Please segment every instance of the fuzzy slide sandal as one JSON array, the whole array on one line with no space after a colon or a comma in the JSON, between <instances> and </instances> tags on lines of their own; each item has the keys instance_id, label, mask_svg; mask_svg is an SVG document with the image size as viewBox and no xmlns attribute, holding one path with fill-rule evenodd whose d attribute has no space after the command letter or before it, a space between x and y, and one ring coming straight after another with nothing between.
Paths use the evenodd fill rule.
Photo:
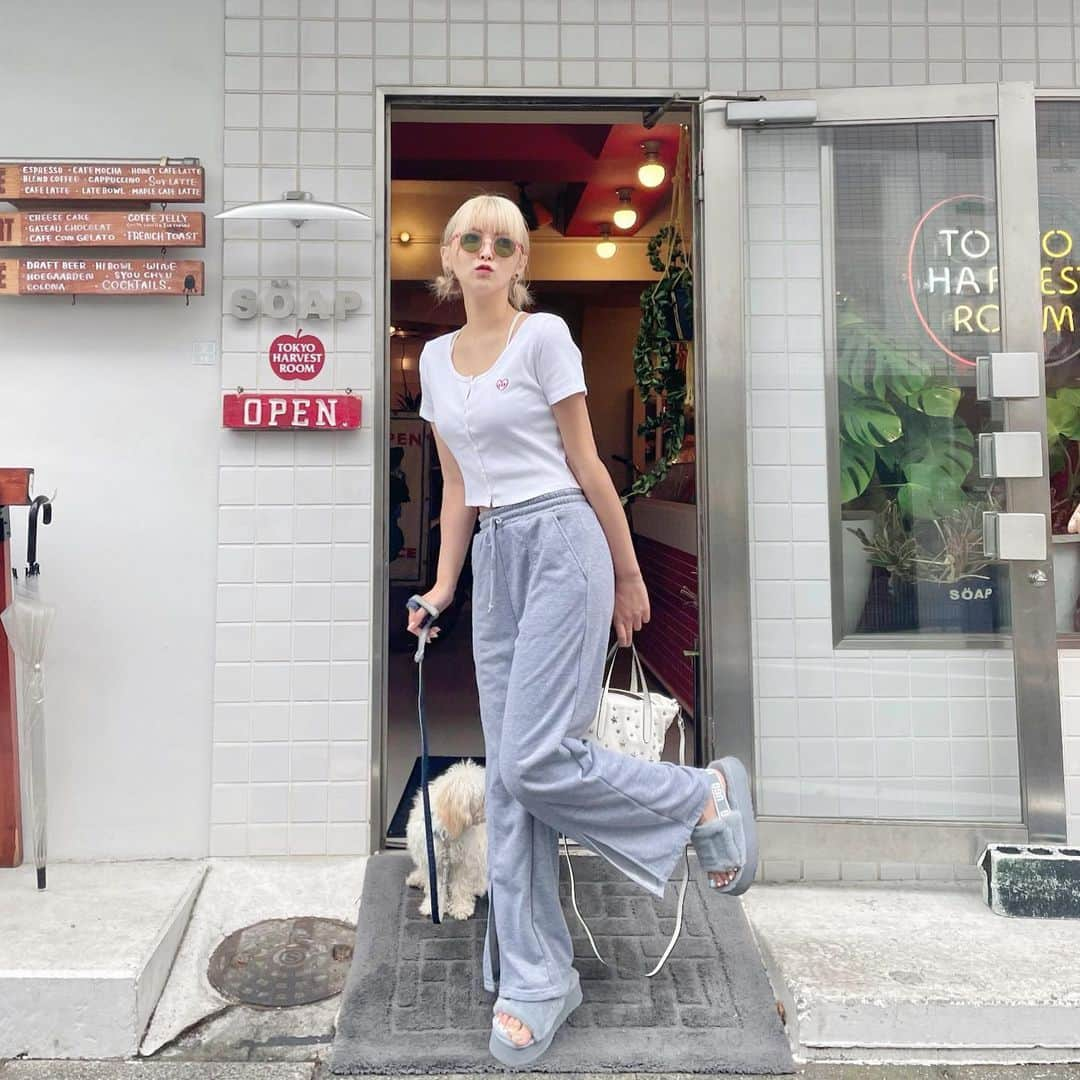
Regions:
<instances>
[{"instance_id":1,"label":"fuzzy slide sandal","mask_svg":"<svg viewBox=\"0 0 1080 1080\"><path fill-rule=\"evenodd\" d=\"M558 1029L583 1000L579 974L572 968L573 983L565 996L537 1001L521 1001L514 999L499 997L493 1008L493 1013L504 1012L518 1019L532 1033L532 1040L524 1046L516 1046L494 1016L489 1049L495 1059L509 1067L525 1065L537 1060L549 1047Z\"/></svg>"},{"instance_id":2,"label":"fuzzy slide sandal","mask_svg":"<svg viewBox=\"0 0 1080 1080\"><path fill-rule=\"evenodd\" d=\"M737 895L743 893L750 887L756 873L758 858L758 843L748 774L742 763L736 757L726 757L709 764L708 769L719 771L724 777L727 790L725 795L719 782L712 784L711 791L717 813L716 817L694 828L690 838L705 873L738 870L737 875L725 886L716 887L716 891Z\"/></svg>"}]
</instances>

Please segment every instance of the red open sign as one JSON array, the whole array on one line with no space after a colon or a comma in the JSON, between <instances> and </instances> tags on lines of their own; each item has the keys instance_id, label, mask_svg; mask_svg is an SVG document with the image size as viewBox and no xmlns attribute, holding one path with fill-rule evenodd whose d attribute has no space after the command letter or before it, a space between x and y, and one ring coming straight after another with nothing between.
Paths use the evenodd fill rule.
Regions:
<instances>
[{"instance_id":1,"label":"red open sign","mask_svg":"<svg viewBox=\"0 0 1080 1080\"><path fill-rule=\"evenodd\" d=\"M235 429L346 430L360 427L360 398L354 395L320 394L228 394L223 397L223 427Z\"/></svg>"}]
</instances>

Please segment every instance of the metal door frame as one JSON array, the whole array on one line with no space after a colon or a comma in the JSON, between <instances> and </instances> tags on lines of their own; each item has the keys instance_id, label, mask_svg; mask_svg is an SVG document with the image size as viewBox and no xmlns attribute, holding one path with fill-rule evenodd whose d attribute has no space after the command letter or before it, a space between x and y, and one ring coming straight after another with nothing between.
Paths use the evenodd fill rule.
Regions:
<instances>
[{"instance_id":1,"label":"metal door frame","mask_svg":"<svg viewBox=\"0 0 1080 1080\"><path fill-rule=\"evenodd\" d=\"M707 701L724 703L724 715L710 715L710 732L722 725L725 746L753 761L753 693L749 594L750 568L746 397L747 361L743 339L743 130L725 125L725 104L708 100L703 104L701 172L707 177L700 235L725 239L704 245L704 295L709 296L705 330L707 364L702 392L708 424L704 460L715 465L704 480L717 512L701 524L709 618L703 645L709 650ZM761 820L764 858L925 862L972 861L983 843L993 840L1064 842L1066 834L1064 770L1054 609L1044 599L1053 596L1052 562L1015 565L1010 572L1022 826L956 822L858 821L777 817ZM769 100L814 99L817 104L817 126L987 119L994 124L998 213L1002 349L1043 353L1038 293L1038 177L1035 150L1034 86L1028 83L868 88L768 93ZM1009 509L1047 514L1047 548L1050 553L1047 477L1037 481L1008 481ZM1013 426L1042 432L1045 453L1045 386L1038 400L1008 403L1008 416ZM1035 588L1026 573L1040 567L1049 576L1049 588ZM836 484L836 464L829 456L830 487ZM830 490L830 512L840 505Z\"/></svg>"},{"instance_id":2,"label":"metal door frame","mask_svg":"<svg viewBox=\"0 0 1080 1080\"><path fill-rule=\"evenodd\" d=\"M530 110L530 118L560 123L577 110L594 115L609 110L611 122L623 122L671 99L675 90L666 88L617 90L568 88L391 86L374 88L375 119L374 204L372 240L376 254L372 315L374 339L372 388L369 393L372 447L372 511L374 523L371 541L371 654L369 674L370 742L368 789L369 850L373 853L388 846L386 834L390 819L385 804L388 704L388 660L387 633L389 578L387 569L389 492L387 437L390 422L389 363L390 288L390 221L391 112L392 108L429 109L439 118L447 118L454 108L467 112ZM699 146L699 112L678 101L670 107L668 121L690 122L691 148ZM704 308L704 292L698 278L695 284L695 313ZM695 271L703 244L695 215ZM698 502L698 520L708 516L709 506ZM705 356L697 357L698 373L705 367ZM700 625L707 623L707 611L701 608ZM706 727L703 737L709 744L711 731ZM699 194L694 176L695 201Z\"/></svg>"}]
</instances>

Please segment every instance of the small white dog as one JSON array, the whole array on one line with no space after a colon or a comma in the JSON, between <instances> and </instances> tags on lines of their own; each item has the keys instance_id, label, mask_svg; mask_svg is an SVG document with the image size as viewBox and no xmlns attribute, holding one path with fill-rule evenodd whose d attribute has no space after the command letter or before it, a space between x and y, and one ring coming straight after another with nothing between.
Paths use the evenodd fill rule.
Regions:
<instances>
[{"instance_id":1,"label":"small white dog","mask_svg":"<svg viewBox=\"0 0 1080 1080\"><path fill-rule=\"evenodd\" d=\"M440 914L461 921L473 916L476 898L487 893L487 847L484 800L485 794L485 768L468 759L456 763L429 783L429 799L431 808ZM409 886L423 888L425 895L419 907L420 915L431 915L422 789L418 787L406 826L407 847L416 867L406 879Z\"/></svg>"}]
</instances>

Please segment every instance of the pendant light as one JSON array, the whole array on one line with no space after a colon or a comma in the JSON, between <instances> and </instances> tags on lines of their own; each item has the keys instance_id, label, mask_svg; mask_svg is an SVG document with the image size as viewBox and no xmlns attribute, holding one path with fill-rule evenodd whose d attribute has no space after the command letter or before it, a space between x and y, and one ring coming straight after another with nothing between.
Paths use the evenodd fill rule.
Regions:
<instances>
[{"instance_id":1,"label":"pendant light","mask_svg":"<svg viewBox=\"0 0 1080 1080\"><path fill-rule=\"evenodd\" d=\"M610 238L610 226L606 223L602 223L598 226L601 237L600 241L596 245L596 254L603 259L610 259L616 254L617 246Z\"/></svg>"},{"instance_id":2,"label":"pendant light","mask_svg":"<svg viewBox=\"0 0 1080 1080\"><path fill-rule=\"evenodd\" d=\"M243 204L223 211L214 216L219 219L232 220L289 220L297 229L307 220L349 221L370 220L370 216L358 210L341 204L318 201L307 191L292 190L284 192L280 200L261 201Z\"/></svg>"},{"instance_id":3,"label":"pendant light","mask_svg":"<svg viewBox=\"0 0 1080 1080\"><path fill-rule=\"evenodd\" d=\"M638 180L644 187L653 188L660 186L666 178L666 169L659 159L660 142L656 140L648 140L641 144L646 161L638 168Z\"/></svg>"},{"instance_id":4,"label":"pendant light","mask_svg":"<svg viewBox=\"0 0 1080 1080\"><path fill-rule=\"evenodd\" d=\"M613 213L613 221L616 227L625 230L632 228L637 222L637 212L631 205L631 188L622 187L616 191L621 206Z\"/></svg>"}]
</instances>

